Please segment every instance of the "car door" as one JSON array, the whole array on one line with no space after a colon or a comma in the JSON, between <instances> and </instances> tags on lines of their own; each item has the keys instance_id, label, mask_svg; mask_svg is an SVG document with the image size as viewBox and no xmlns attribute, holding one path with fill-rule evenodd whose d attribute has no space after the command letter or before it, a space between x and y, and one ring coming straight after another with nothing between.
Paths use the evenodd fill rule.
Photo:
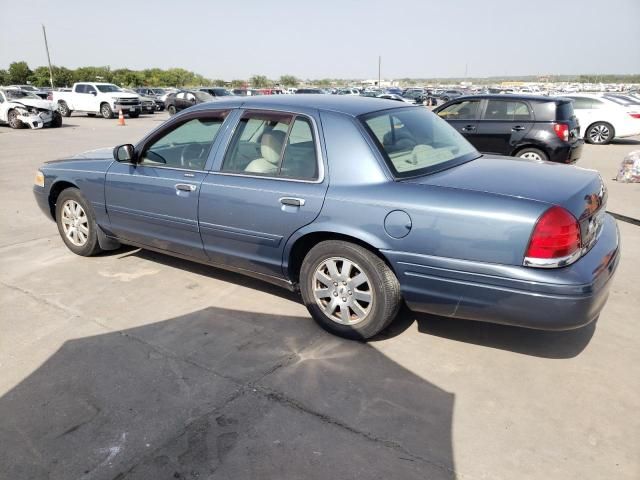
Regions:
<instances>
[{"instance_id":1,"label":"car door","mask_svg":"<svg viewBox=\"0 0 640 480\"><path fill-rule=\"evenodd\" d=\"M198 226L198 199L201 184L206 175L205 167L213 142L228 112L194 112L168 124L136 147L136 153L139 163L126 163L114 162L107 172L105 186L105 198L111 229L118 237L136 243L199 259L206 259Z\"/></svg>"},{"instance_id":2,"label":"car door","mask_svg":"<svg viewBox=\"0 0 640 480\"><path fill-rule=\"evenodd\" d=\"M86 84L76 84L74 92L72 109L80 111L87 111L90 103L89 98L93 99L93 95L89 94L88 90L90 86Z\"/></svg>"},{"instance_id":3,"label":"car door","mask_svg":"<svg viewBox=\"0 0 640 480\"><path fill-rule=\"evenodd\" d=\"M486 102L481 118L478 124L475 146L482 152L506 155L511 155L516 147L533 127L533 116L529 106L525 101L510 99L498 99L490 98Z\"/></svg>"},{"instance_id":4,"label":"car door","mask_svg":"<svg viewBox=\"0 0 640 480\"><path fill-rule=\"evenodd\" d=\"M253 110L243 112L227 144L226 150L221 149L212 172L203 181L200 194L199 213L200 229L206 254L213 262L270 276L282 277L282 255L287 239L298 229L312 222L321 210L329 180L324 175L324 166L319 139L319 123L312 114Z\"/></svg>"},{"instance_id":5,"label":"car door","mask_svg":"<svg viewBox=\"0 0 640 480\"><path fill-rule=\"evenodd\" d=\"M475 146L475 138L477 133L479 112L481 103L480 99L468 99L454 102L443 109L439 110L437 114L444 119L453 127Z\"/></svg>"}]
</instances>

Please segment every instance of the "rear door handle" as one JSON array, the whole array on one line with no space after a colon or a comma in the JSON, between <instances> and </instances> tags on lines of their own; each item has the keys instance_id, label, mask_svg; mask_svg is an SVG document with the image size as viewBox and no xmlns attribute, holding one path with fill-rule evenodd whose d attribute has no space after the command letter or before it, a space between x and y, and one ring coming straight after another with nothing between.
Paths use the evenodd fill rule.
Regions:
<instances>
[{"instance_id":1,"label":"rear door handle","mask_svg":"<svg viewBox=\"0 0 640 480\"><path fill-rule=\"evenodd\" d=\"M522 126L517 125L519 126L515 126L511 129L514 131L522 131L526 129L524 128L526 127Z\"/></svg>"},{"instance_id":2,"label":"rear door handle","mask_svg":"<svg viewBox=\"0 0 640 480\"><path fill-rule=\"evenodd\" d=\"M468 125L466 126L461 128L462 131L467 132L475 131L476 129L477 128L473 125Z\"/></svg>"},{"instance_id":3,"label":"rear door handle","mask_svg":"<svg viewBox=\"0 0 640 480\"><path fill-rule=\"evenodd\" d=\"M196 185L190 184L184 184L180 183L175 185L176 190L188 192L192 192L196 190Z\"/></svg>"},{"instance_id":4,"label":"rear door handle","mask_svg":"<svg viewBox=\"0 0 640 480\"><path fill-rule=\"evenodd\" d=\"M305 200L300 198L288 197L283 197L279 199L279 200L282 205L293 206L297 206L299 207L304 205L305 204Z\"/></svg>"}]
</instances>

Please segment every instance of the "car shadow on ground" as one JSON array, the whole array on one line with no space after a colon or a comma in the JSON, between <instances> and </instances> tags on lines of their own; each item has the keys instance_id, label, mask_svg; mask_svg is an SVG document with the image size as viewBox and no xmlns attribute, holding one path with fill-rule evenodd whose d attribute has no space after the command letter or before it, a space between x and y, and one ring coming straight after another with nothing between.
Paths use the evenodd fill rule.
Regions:
<instances>
[{"instance_id":1,"label":"car shadow on ground","mask_svg":"<svg viewBox=\"0 0 640 480\"><path fill-rule=\"evenodd\" d=\"M396 321L381 335L380 340L398 335L415 323L419 332L461 342L509 351L526 355L554 359L563 359L572 358L580 354L589 343L595 332L597 322L595 321L584 327L575 330L563 331L544 331L476 321L444 317L414 312L404 307Z\"/></svg>"},{"instance_id":2,"label":"car shadow on ground","mask_svg":"<svg viewBox=\"0 0 640 480\"><path fill-rule=\"evenodd\" d=\"M640 145L640 140L633 138L616 138L611 141L611 144L616 145Z\"/></svg>"},{"instance_id":3,"label":"car shadow on ground","mask_svg":"<svg viewBox=\"0 0 640 480\"><path fill-rule=\"evenodd\" d=\"M357 478L454 479L455 475L451 433L454 396L398 365L369 345L337 338L325 333L307 319L210 307L181 316L127 329L67 341L33 373L0 398L0 479L185 479L190 478L259 479L353 479Z\"/></svg>"},{"instance_id":4,"label":"car shadow on ground","mask_svg":"<svg viewBox=\"0 0 640 480\"><path fill-rule=\"evenodd\" d=\"M596 322L576 330L555 332L530 329L416 313L403 306L397 319L384 331L372 341L395 337L409 328L413 323L417 323L418 331L427 334L462 342L499 349L532 356L555 359L573 358L581 353L589 343L595 331ZM258 290L293 301L303 303L300 294L239 274L149 251L127 247L125 250L118 250L122 257L132 255L154 262Z\"/></svg>"}]
</instances>

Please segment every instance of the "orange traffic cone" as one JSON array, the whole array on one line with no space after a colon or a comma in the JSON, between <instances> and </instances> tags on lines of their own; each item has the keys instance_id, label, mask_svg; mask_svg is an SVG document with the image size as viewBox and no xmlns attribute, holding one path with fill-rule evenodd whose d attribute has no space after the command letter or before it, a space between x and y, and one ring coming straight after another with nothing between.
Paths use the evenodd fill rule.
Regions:
<instances>
[{"instance_id":1,"label":"orange traffic cone","mask_svg":"<svg viewBox=\"0 0 640 480\"><path fill-rule=\"evenodd\" d=\"M124 117L121 107L119 110L118 121L118 125L121 126L126 126Z\"/></svg>"}]
</instances>

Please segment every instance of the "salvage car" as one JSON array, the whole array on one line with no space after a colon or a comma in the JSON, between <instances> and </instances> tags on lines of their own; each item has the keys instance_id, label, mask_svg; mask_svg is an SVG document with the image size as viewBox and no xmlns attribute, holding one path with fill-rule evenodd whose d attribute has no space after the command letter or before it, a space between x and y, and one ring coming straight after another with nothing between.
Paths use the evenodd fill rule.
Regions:
<instances>
[{"instance_id":1,"label":"salvage car","mask_svg":"<svg viewBox=\"0 0 640 480\"><path fill-rule=\"evenodd\" d=\"M0 123L8 124L11 128L18 129L27 126L32 129L39 129L45 127L52 127L56 128L62 126L62 117L51 101L44 100L40 97L27 91L9 88L0 89Z\"/></svg>"},{"instance_id":2,"label":"salvage car","mask_svg":"<svg viewBox=\"0 0 640 480\"><path fill-rule=\"evenodd\" d=\"M499 158L481 154L442 119L425 108L382 99L325 95L290 95L236 98L198 105L169 119L134 145L125 144L43 164L35 176L34 195L44 215L56 221L62 240L74 254L89 256L127 244L243 273L299 292L313 319L326 329L345 338L368 339L392 323L403 301L414 310L438 315L550 330L574 329L594 321L605 304L611 280L620 259L617 223L606 211L606 189L596 171L520 158Z\"/></svg>"}]
</instances>

